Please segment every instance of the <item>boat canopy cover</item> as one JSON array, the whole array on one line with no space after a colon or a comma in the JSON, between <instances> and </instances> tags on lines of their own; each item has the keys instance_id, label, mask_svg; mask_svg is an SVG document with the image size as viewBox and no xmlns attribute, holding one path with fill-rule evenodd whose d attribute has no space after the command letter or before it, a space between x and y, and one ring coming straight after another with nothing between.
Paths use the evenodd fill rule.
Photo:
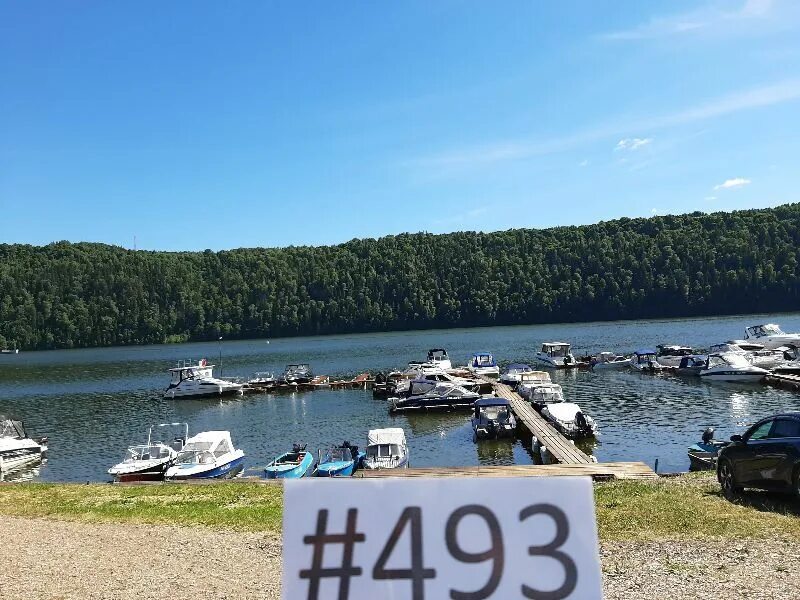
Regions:
<instances>
[{"instance_id":1,"label":"boat canopy cover","mask_svg":"<svg viewBox=\"0 0 800 600\"><path fill-rule=\"evenodd\" d=\"M577 404L566 402L552 404L547 406L547 410L552 416L561 421L569 422L574 420L577 413L581 411L580 407Z\"/></svg>"},{"instance_id":2,"label":"boat canopy cover","mask_svg":"<svg viewBox=\"0 0 800 600\"><path fill-rule=\"evenodd\" d=\"M404 431L402 428L387 428L383 429L379 429L369 430L368 435L368 445L389 444L395 444L401 446L406 445L406 439Z\"/></svg>"},{"instance_id":3,"label":"boat canopy cover","mask_svg":"<svg viewBox=\"0 0 800 600\"><path fill-rule=\"evenodd\" d=\"M475 401L474 406L477 407L500 406L510 406L510 403L507 399L498 397L490 397L481 398Z\"/></svg>"},{"instance_id":4,"label":"boat canopy cover","mask_svg":"<svg viewBox=\"0 0 800 600\"><path fill-rule=\"evenodd\" d=\"M657 354L657 350L651 348L649 349L640 349L636 351L635 350L635 354L640 356L643 355L653 355Z\"/></svg>"}]
</instances>

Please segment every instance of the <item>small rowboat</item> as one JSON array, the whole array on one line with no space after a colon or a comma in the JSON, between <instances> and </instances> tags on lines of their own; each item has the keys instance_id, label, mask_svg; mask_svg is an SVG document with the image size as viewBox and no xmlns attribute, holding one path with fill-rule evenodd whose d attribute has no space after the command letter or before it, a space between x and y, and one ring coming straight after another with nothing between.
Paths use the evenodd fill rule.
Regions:
<instances>
[{"instance_id":1,"label":"small rowboat","mask_svg":"<svg viewBox=\"0 0 800 600\"><path fill-rule=\"evenodd\" d=\"M301 478L305 476L314 463L314 459L312 453L305 450L306 445L294 444L292 452L287 452L281 455L268 464L265 468L265 476L269 479L294 478Z\"/></svg>"}]
</instances>

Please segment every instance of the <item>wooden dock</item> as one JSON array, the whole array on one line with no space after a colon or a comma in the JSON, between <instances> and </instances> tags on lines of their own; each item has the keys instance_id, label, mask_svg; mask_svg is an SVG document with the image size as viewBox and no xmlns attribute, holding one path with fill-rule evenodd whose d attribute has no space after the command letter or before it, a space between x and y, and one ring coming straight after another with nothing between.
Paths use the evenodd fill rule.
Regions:
<instances>
[{"instance_id":1,"label":"wooden dock","mask_svg":"<svg viewBox=\"0 0 800 600\"><path fill-rule=\"evenodd\" d=\"M603 481L618 479L632 479L655 480L659 477L649 466L641 462L616 462L610 463L531 465L450 467L394 469L374 470L358 470L353 477L374 478L397 477L541 477L564 476L591 476L594 480Z\"/></svg>"},{"instance_id":2,"label":"wooden dock","mask_svg":"<svg viewBox=\"0 0 800 600\"><path fill-rule=\"evenodd\" d=\"M525 427L539 442L542 446L546 447L553 460L566 465L594 464L593 459L578 448L554 428L538 413L533 409L531 405L508 386L494 381L494 390L497 395L508 400L519 424Z\"/></svg>"},{"instance_id":3,"label":"wooden dock","mask_svg":"<svg viewBox=\"0 0 800 600\"><path fill-rule=\"evenodd\" d=\"M778 387L794 390L800 390L800 375L789 374L785 373L771 373L765 377L765 383Z\"/></svg>"}]
</instances>

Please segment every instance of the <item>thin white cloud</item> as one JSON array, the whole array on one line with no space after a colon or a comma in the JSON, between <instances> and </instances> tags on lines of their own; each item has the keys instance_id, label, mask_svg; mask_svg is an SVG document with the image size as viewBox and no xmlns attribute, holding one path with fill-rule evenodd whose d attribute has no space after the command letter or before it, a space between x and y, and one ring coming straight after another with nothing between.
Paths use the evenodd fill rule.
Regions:
<instances>
[{"instance_id":1,"label":"thin white cloud","mask_svg":"<svg viewBox=\"0 0 800 600\"><path fill-rule=\"evenodd\" d=\"M590 163L591 162L587 159L585 159L579 163L580 168L581 167L585 167L589 165Z\"/></svg>"},{"instance_id":2,"label":"thin white cloud","mask_svg":"<svg viewBox=\"0 0 800 600\"><path fill-rule=\"evenodd\" d=\"M651 143L654 140L651 138L625 138L620 140L615 147L615 150L619 151L622 150L634 151Z\"/></svg>"},{"instance_id":3,"label":"thin white cloud","mask_svg":"<svg viewBox=\"0 0 800 600\"><path fill-rule=\"evenodd\" d=\"M709 201L713 201L717 199L717 197L715 196L706 196L704 199L704 200Z\"/></svg>"},{"instance_id":4,"label":"thin white cloud","mask_svg":"<svg viewBox=\"0 0 800 600\"><path fill-rule=\"evenodd\" d=\"M650 131L702 121L748 110L771 106L800 99L800 78L736 92L698 105L671 113L646 117L608 122L596 127L554 138L534 140L507 140L464 147L407 161L406 165L438 168L457 167L468 167L516 160L566 151L572 148L612 137L623 136L635 131Z\"/></svg>"},{"instance_id":5,"label":"thin white cloud","mask_svg":"<svg viewBox=\"0 0 800 600\"><path fill-rule=\"evenodd\" d=\"M721 184L714 186L714 190L728 189L740 187L750 184L751 180L744 178L738 177L736 178L728 179Z\"/></svg>"},{"instance_id":6,"label":"thin white cloud","mask_svg":"<svg viewBox=\"0 0 800 600\"><path fill-rule=\"evenodd\" d=\"M688 12L661 17L657 17L628 29L600 34L600 39L611 41L630 41L652 39L696 33L710 32L719 33L742 30L742 25L750 25L754 22L763 21L773 13L774 4L772 0L746 0L737 10L731 11L711 4Z\"/></svg>"}]
</instances>

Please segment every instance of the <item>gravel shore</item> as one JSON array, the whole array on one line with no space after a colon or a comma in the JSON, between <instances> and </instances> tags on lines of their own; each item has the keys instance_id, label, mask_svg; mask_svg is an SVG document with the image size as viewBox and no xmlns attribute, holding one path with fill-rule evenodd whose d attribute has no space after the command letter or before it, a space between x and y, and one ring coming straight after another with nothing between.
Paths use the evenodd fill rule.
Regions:
<instances>
[{"instance_id":1,"label":"gravel shore","mask_svg":"<svg viewBox=\"0 0 800 600\"><path fill-rule=\"evenodd\" d=\"M49 599L161 599L165 597L203 599L280 598L281 548L280 539L262 534L218 531L200 527L179 527L124 524L96 524L54 520L0 517L0 564L4 565L0 594L4 598ZM800 541L791 539L753 541L683 541L603 542L601 549L606 600L638 600L655 598L708 599L722 600L746 597L750 600L800 599Z\"/></svg>"}]
</instances>

